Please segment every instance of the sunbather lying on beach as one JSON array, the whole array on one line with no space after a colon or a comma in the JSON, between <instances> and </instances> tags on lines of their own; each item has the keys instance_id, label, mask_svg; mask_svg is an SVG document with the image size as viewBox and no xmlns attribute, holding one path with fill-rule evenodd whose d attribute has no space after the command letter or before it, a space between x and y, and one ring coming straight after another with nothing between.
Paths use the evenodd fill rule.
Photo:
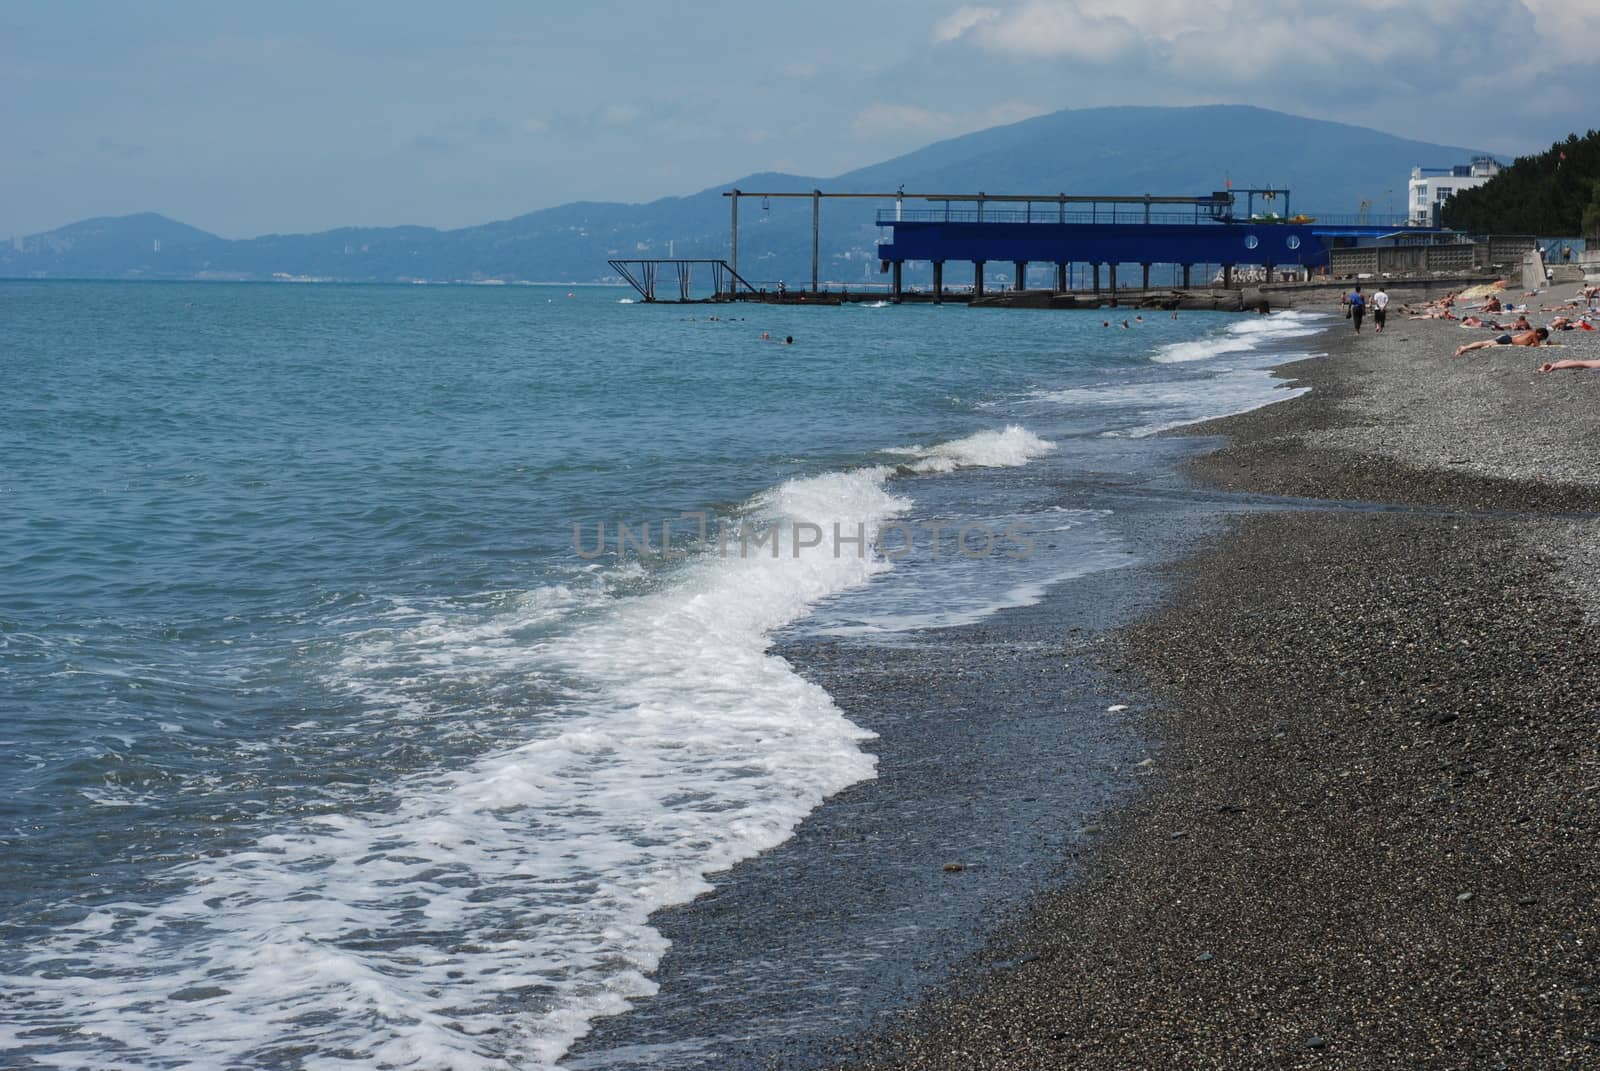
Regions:
<instances>
[{"instance_id":1,"label":"sunbather lying on beach","mask_svg":"<svg viewBox=\"0 0 1600 1071\"><path fill-rule=\"evenodd\" d=\"M1600 370L1600 360L1586 360L1565 359L1543 364L1536 370L1541 373L1565 369L1591 369Z\"/></svg>"},{"instance_id":2,"label":"sunbather lying on beach","mask_svg":"<svg viewBox=\"0 0 1600 1071\"><path fill-rule=\"evenodd\" d=\"M1453 313L1446 306L1427 306L1421 314L1414 314L1409 317L1413 320L1448 319L1456 319Z\"/></svg>"},{"instance_id":3,"label":"sunbather lying on beach","mask_svg":"<svg viewBox=\"0 0 1600 1071\"><path fill-rule=\"evenodd\" d=\"M1545 343L1549 335L1548 329L1541 327L1517 335L1503 334L1494 339L1480 341L1463 345L1455 350L1454 356L1459 357L1470 351L1499 346L1513 346L1536 347Z\"/></svg>"}]
</instances>

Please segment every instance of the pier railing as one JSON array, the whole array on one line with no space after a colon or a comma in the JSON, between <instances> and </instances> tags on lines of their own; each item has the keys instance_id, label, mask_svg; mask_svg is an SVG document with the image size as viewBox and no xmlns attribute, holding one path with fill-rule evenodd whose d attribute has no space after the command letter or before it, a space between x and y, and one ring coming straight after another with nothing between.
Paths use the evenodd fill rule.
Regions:
<instances>
[{"instance_id":1,"label":"pier railing","mask_svg":"<svg viewBox=\"0 0 1600 1071\"><path fill-rule=\"evenodd\" d=\"M1346 213L1313 214L1317 224L1331 226L1389 227L1396 230L1411 229L1411 223L1405 214Z\"/></svg>"},{"instance_id":2,"label":"pier railing","mask_svg":"<svg viewBox=\"0 0 1600 1071\"><path fill-rule=\"evenodd\" d=\"M1033 209L945 209L878 210L876 223L913 222L1053 223L1177 223L1188 224L1211 220L1209 213L1193 211L1145 212L1141 206L1122 206L1110 205L1093 209L1064 211L1054 206L1041 205Z\"/></svg>"},{"instance_id":3,"label":"pier railing","mask_svg":"<svg viewBox=\"0 0 1600 1071\"><path fill-rule=\"evenodd\" d=\"M1173 211L1145 211L1144 206L1109 204L1088 209L1065 210L1055 205L1041 204L1030 208L982 209L882 209L876 213L876 222L881 225L903 222L922 222L1087 224L1136 223L1166 224L1225 223L1230 221L1204 209ZM1321 225L1407 228L1405 215L1331 214L1308 213L1303 217L1234 217L1231 222L1312 222Z\"/></svg>"}]
</instances>

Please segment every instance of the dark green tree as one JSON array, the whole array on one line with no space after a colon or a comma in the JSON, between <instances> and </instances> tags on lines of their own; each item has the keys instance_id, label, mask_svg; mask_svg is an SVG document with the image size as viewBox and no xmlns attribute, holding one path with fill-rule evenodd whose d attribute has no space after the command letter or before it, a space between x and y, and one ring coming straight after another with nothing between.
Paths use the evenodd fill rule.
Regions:
<instances>
[{"instance_id":1,"label":"dark green tree","mask_svg":"<svg viewBox=\"0 0 1600 1071\"><path fill-rule=\"evenodd\" d=\"M1600 245L1600 178L1592 183L1592 195L1581 222L1582 236Z\"/></svg>"},{"instance_id":2,"label":"dark green tree","mask_svg":"<svg viewBox=\"0 0 1600 1071\"><path fill-rule=\"evenodd\" d=\"M1539 154L1520 158L1483 186L1457 193L1442 208L1444 225L1474 233L1509 233L1561 237L1595 233L1596 222L1587 218L1595 203L1595 186L1600 177L1600 131L1592 130L1581 138L1576 133Z\"/></svg>"}]
</instances>

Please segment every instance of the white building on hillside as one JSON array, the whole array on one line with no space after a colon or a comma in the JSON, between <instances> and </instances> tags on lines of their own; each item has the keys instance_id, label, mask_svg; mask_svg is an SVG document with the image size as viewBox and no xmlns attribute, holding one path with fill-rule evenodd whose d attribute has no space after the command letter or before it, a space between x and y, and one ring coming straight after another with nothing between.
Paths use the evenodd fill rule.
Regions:
<instances>
[{"instance_id":1,"label":"white building on hillside","mask_svg":"<svg viewBox=\"0 0 1600 1071\"><path fill-rule=\"evenodd\" d=\"M1480 186L1500 172L1500 165L1492 156L1474 157L1471 165L1458 165L1448 169L1415 167L1409 182L1409 223L1414 226L1438 226L1440 206L1458 191Z\"/></svg>"}]
</instances>

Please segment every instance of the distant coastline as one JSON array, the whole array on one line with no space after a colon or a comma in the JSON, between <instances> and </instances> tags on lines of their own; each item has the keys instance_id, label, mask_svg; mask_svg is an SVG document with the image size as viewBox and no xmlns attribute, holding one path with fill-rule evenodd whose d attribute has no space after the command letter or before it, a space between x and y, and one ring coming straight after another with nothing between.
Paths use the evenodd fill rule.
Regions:
<instances>
[{"instance_id":1,"label":"distant coastline","mask_svg":"<svg viewBox=\"0 0 1600 1071\"><path fill-rule=\"evenodd\" d=\"M1403 184L1412 167L1425 160L1467 159L1483 151L1410 140L1369 129L1232 104L1186 108L1139 107L1066 110L949 139L832 178L776 173L751 174L683 196L664 197L644 204L576 201L504 220L448 230L423 226L347 227L318 232L228 239L156 213L96 218L0 243L0 277L151 277L194 279L208 273L261 278L281 274L356 282L395 282L406 277L602 280L609 257L726 257L730 251L728 189L867 191L903 188L1029 193L1063 190L1198 195L1220 188L1225 176L1241 182L1292 177L1296 207L1309 211L1353 213L1370 191ZM810 277L810 210L801 202L773 205L741 220L740 269L756 285ZM823 274L852 286L878 281L876 203L830 204L823 214L819 248ZM1235 133L1246 124L1253 138L1240 147ZM1004 175L995 174L995 159L1006 160ZM1100 153L1081 153L1084 144L1098 145ZM1152 173L1163 188L1152 191Z\"/></svg>"}]
</instances>

